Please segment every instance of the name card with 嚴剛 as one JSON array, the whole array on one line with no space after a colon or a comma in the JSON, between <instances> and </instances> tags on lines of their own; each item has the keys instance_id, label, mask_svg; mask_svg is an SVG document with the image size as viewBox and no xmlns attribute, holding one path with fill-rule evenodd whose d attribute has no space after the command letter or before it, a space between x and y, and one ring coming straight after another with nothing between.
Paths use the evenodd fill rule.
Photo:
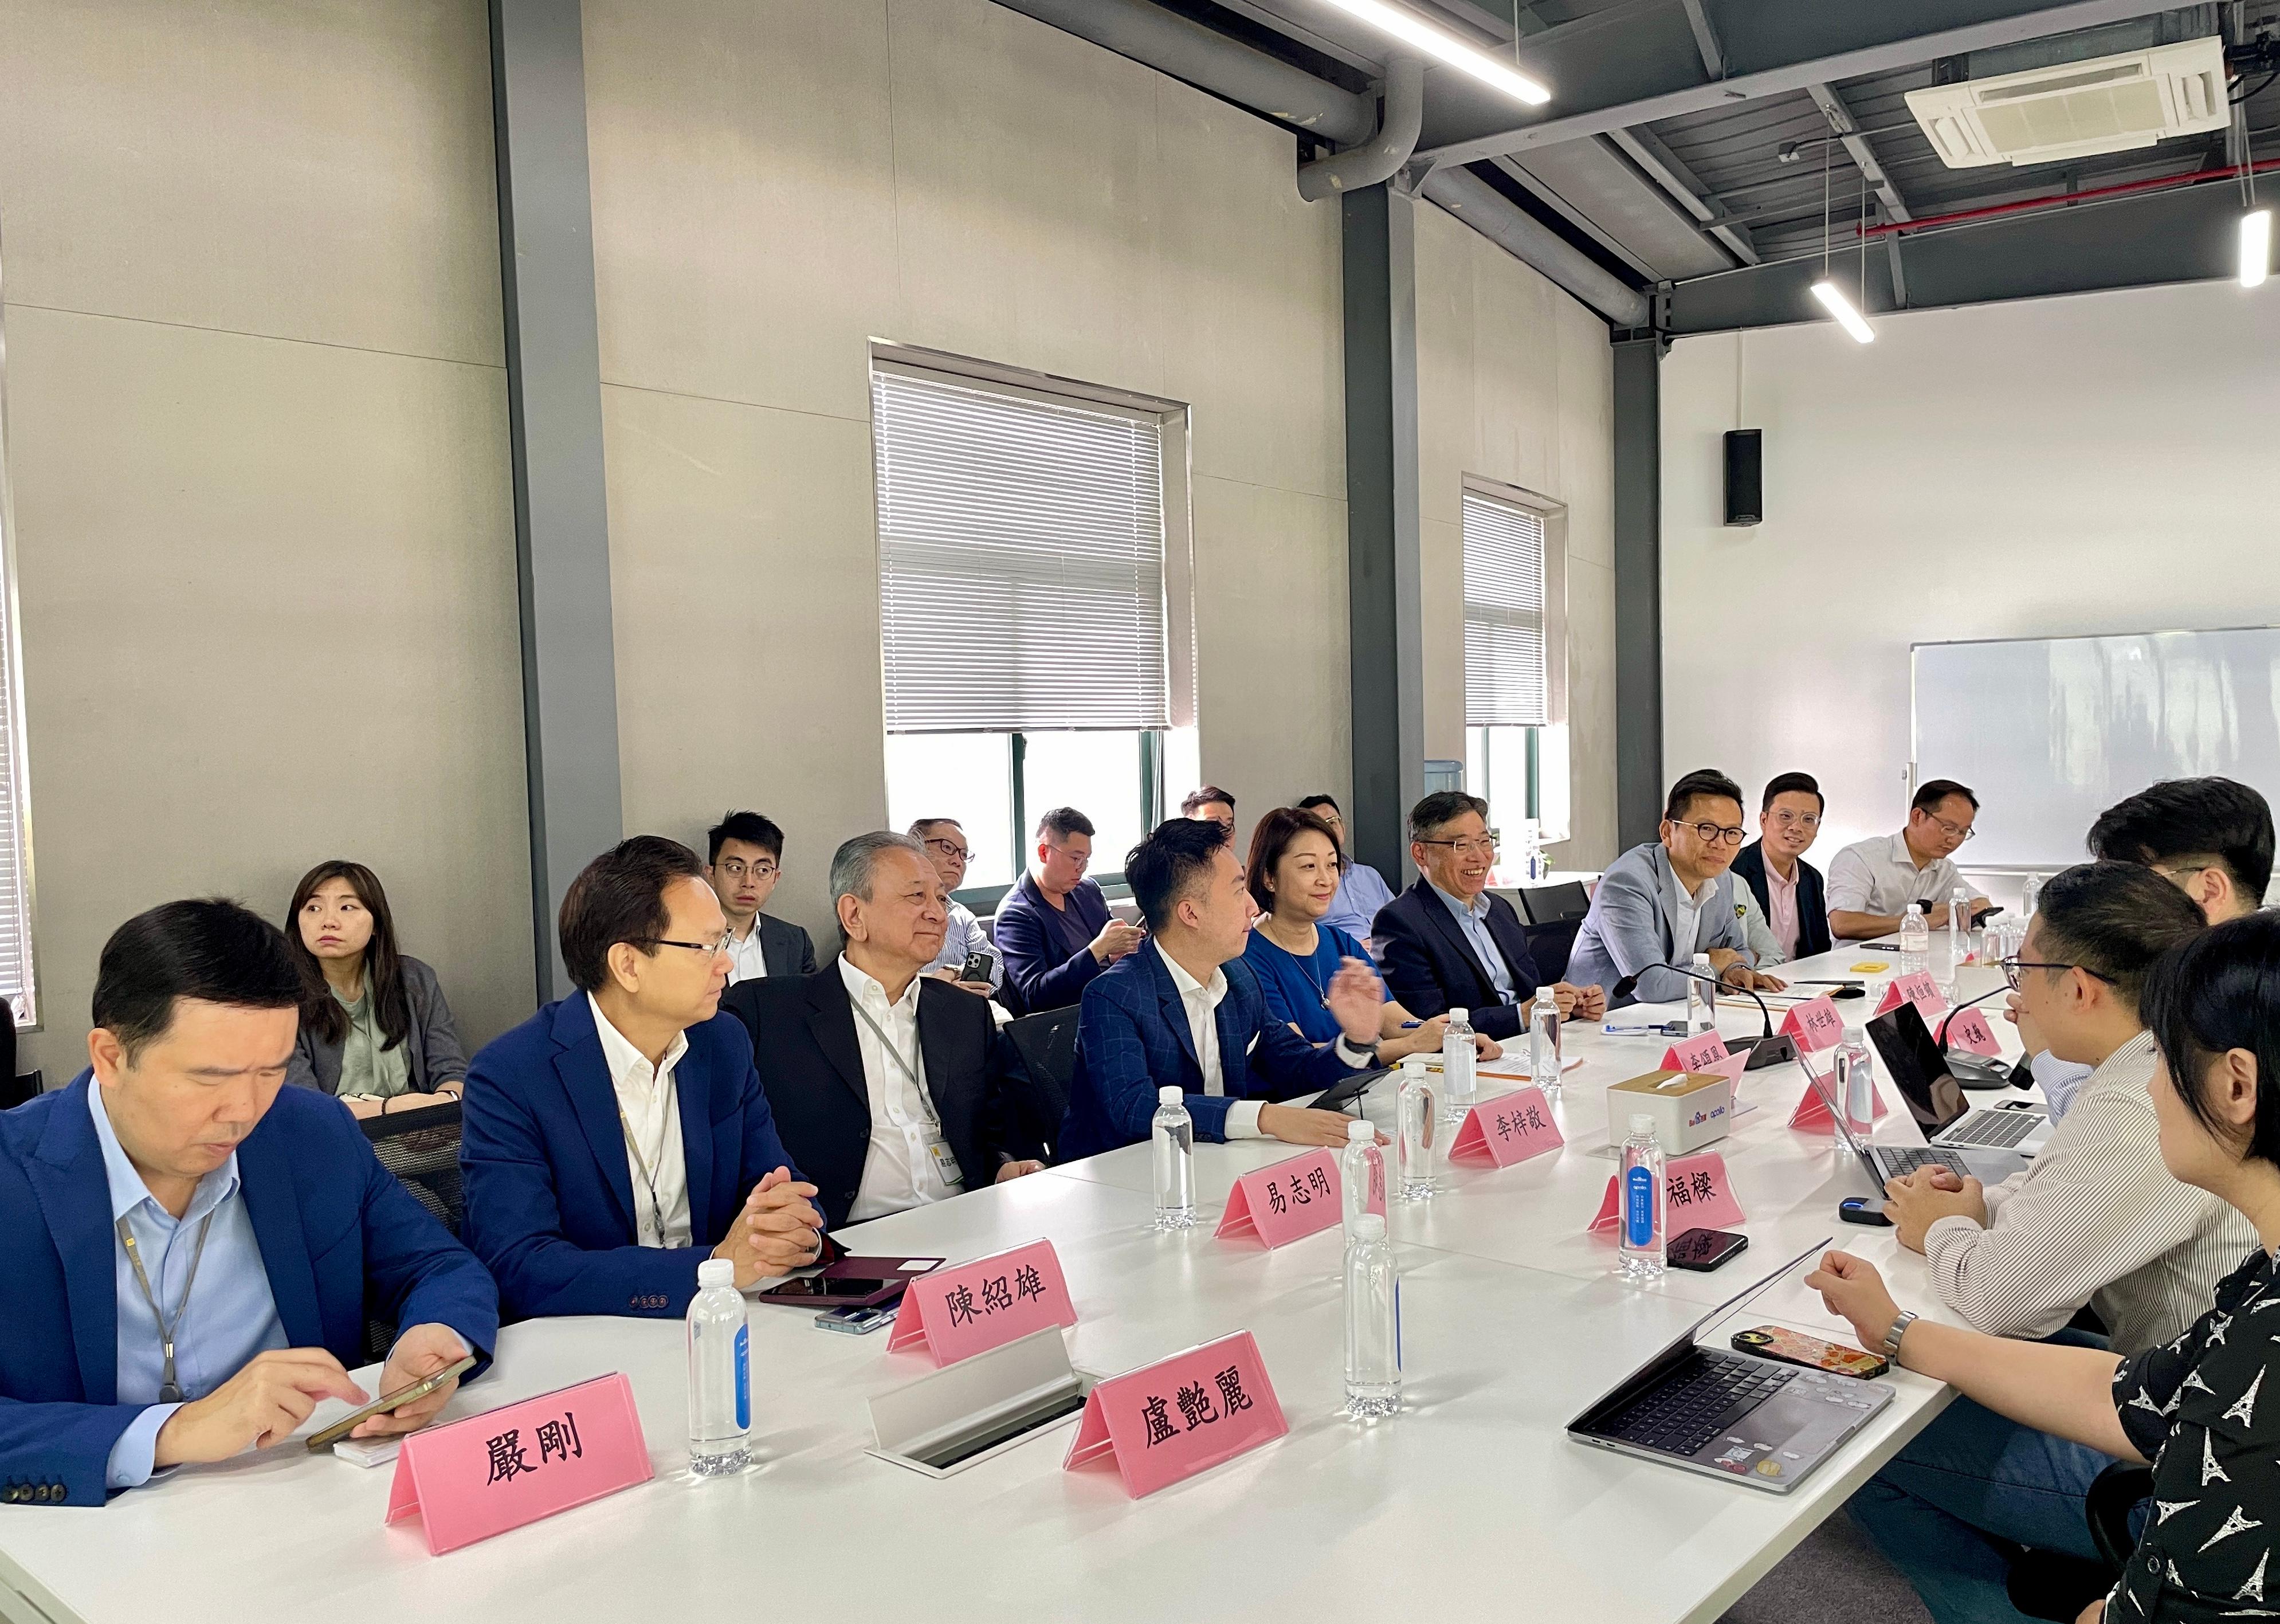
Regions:
<instances>
[{"instance_id":1,"label":"name card with \u56b4\u525b","mask_svg":"<svg viewBox=\"0 0 2280 1624\"><path fill-rule=\"evenodd\" d=\"M1013 1250L931 1274L912 1281L905 1290L888 1351L923 1348L938 1366L947 1366L1013 1341L1054 1324L1067 1328L1078 1323L1076 1311L1051 1242L1040 1240Z\"/></svg>"},{"instance_id":2,"label":"name card with \u56b4\u525b","mask_svg":"<svg viewBox=\"0 0 2280 1624\"><path fill-rule=\"evenodd\" d=\"M385 1521L419 1518L431 1554L439 1555L649 1481L653 1473L628 1379L617 1374L404 1436L398 1455Z\"/></svg>"},{"instance_id":3,"label":"name card with \u56b4\u525b","mask_svg":"<svg viewBox=\"0 0 2280 1624\"><path fill-rule=\"evenodd\" d=\"M1101 1382L1092 1389L1064 1466L1071 1470L1105 1455L1113 1456L1128 1495L1136 1499L1285 1435L1290 1430L1251 1333L1244 1330Z\"/></svg>"}]
</instances>

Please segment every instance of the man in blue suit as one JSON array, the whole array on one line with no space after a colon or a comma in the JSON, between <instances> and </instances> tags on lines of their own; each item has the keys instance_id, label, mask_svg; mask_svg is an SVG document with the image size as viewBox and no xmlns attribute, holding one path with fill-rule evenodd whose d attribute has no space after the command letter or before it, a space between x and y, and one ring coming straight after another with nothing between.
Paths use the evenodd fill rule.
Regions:
<instances>
[{"instance_id":1,"label":"man in blue suit","mask_svg":"<svg viewBox=\"0 0 2280 1624\"><path fill-rule=\"evenodd\" d=\"M1384 995L1369 966L1350 958L1330 980L1323 996L1343 1034L1331 1046L1318 1050L1287 1024L1270 1018L1254 974L1241 960L1250 931L1251 900L1224 826L1205 819L1163 822L1127 859L1125 873L1149 928L1150 941L1087 985L1081 1004L1077 1064L1058 1147L1060 1160L1072 1160L1147 1139L1160 1087L1182 1087L1199 1140L1274 1137L1298 1144L1343 1146L1349 1120L1343 1112L1292 1107L1271 1102L1324 1089L1351 1072L1373 1066Z\"/></svg>"},{"instance_id":2,"label":"man in blue suit","mask_svg":"<svg viewBox=\"0 0 2280 1624\"><path fill-rule=\"evenodd\" d=\"M694 852L668 838L638 835L595 858L566 890L558 920L563 961L577 990L485 1046L467 1070L461 1146L467 1241L497 1277L510 1316L608 1314L679 1317L694 1295L698 1265L710 1256L734 1261L740 1288L818 1260L823 1221L778 1137L743 1024L718 1012L730 963L727 920Z\"/></svg>"},{"instance_id":3,"label":"man in blue suit","mask_svg":"<svg viewBox=\"0 0 2280 1624\"><path fill-rule=\"evenodd\" d=\"M170 903L129 920L105 944L93 996L89 1068L69 1085L0 1117L0 1501L92 1506L173 1465L220 1460L290 1435L325 1397L365 1402L346 1367L362 1362L368 1311L401 1327L376 1387L394 1393L472 1354L487 1365L497 1327L497 1289L480 1265L379 1162L355 1120L331 1097L283 1087L305 988L279 931L237 904L216 900ZM361 1424L359 1436L408 1431L434 1418L457 1384Z\"/></svg>"}]
</instances>

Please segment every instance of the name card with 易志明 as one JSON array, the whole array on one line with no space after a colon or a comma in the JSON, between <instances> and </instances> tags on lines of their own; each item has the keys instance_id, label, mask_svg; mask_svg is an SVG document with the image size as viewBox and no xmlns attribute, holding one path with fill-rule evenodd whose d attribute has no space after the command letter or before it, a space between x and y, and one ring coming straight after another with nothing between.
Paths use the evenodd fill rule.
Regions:
<instances>
[{"instance_id":1,"label":"name card with \u6613\u5fd7\u660e","mask_svg":"<svg viewBox=\"0 0 2280 1624\"><path fill-rule=\"evenodd\" d=\"M1339 1224L1344 1212L1341 1174L1336 1156L1325 1147L1240 1176L1236 1181L1214 1235L1221 1238L1255 1235L1270 1250ZM1381 1156L1366 1210L1383 1215L1385 1211Z\"/></svg>"},{"instance_id":2,"label":"name card with \u6613\u5fd7\u660e","mask_svg":"<svg viewBox=\"0 0 2280 1624\"><path fill-rule=\"evenodd\" d=\"M1540 1089L1533 1087L1474 1105L1452 1143L1448 1153L1452 1160L1490 1160L1500 1169L1560 1148L1565 1141L1552 1109Z\"/></svg>"},{"instance_id":3,"label":"name card with \u6613\u5fd7\u660e","mask_svg":"<svg viewBox=\"0 0 2280 1624\"><path fill-rule=\"evenodd\" d=\"M1113 1457L1128 1496L1136 1499L1283 1435L1290 1430L1251 1332L1242 1331L1098 1383L1091 1391L1064 1464L1070 1470L1105 1456Z\"/></svg>"},{"instance_id":4,"label":"name card with \u6613\u5fd7\u660e","mask_svg":"<svg viewBox=\"0 0 2280 1624\"><path fill-rule=\"evenodd\" d=\"M1002 1253L933 1273L914 1281L905 1289L888 1351L923 1348L937 1366L947 1366L1018 1339L1053 1324L1065 1328L1075 1326L1078 1315L1051 1242L1040 1240Z\"/></svg>"}]
</instances>

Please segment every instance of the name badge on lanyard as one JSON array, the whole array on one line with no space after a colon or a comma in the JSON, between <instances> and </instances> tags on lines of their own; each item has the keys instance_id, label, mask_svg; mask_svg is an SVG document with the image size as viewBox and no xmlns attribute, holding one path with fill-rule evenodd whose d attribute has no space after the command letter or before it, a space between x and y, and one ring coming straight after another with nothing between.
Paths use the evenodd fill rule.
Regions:
<instances>
[{"instance_id":1,"label":"name badge on lanyard","mask_svg":"<svg viewBox=\"0 0 2280 1624\"><path fill-rule=\"evenodd\" d=\"M963 1174L944 1138L940 1122L915 1061L915 1056L905 1057L860 1002L853 1002L854 1011L873 1033L890 1061L908 1078L925 1113L923 1120L897 1122L914 1168L927 1164L928 1158L945 1189L962 1189Z\"/></svg>"}]
</instances>

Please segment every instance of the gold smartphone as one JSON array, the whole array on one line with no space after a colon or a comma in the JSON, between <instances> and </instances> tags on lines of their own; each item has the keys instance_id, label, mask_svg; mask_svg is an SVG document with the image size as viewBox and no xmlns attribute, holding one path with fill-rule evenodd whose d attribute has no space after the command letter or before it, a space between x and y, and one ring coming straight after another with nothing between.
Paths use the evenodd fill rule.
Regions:
<instances>
[{"instance_id":1,"label":"gold smartphone","mask_svg":"<svg viewBox=\"0 0 2280 1624\"><path fill-rule=\"evenodd\" d=\"M310 1436L306 1442L310 1452L325 1452L347 1437L360 1423L376 1414L383 1413L430 1395L473 1368L477 1360L470 1354L418 1382L390 1394L387 1394Z\"/></svg>"}]
</instances>

